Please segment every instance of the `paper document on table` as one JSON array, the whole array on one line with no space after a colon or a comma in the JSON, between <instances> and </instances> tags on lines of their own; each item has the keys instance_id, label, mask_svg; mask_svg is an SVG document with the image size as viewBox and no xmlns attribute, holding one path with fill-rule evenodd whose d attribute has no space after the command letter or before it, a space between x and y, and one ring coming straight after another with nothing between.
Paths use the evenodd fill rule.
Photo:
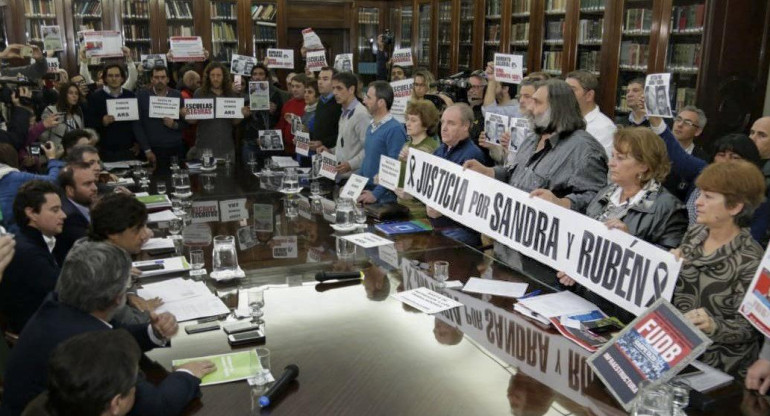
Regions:
<instances>
[{"instance_id":1,"label":"paper document on table","mask_svg":"<svg viewBox=\"0 0 770 416\"><path fill-rule=\"evenodd\" d=\"M175 248L173 239L169 238L151 238L142 246L141 250L153 250L158 249Z\"/></svg>"},{"instance_id":2,"label":"paper document on table","mask_svg":"<svg viewBox=\"0 0 770 416\"><path fill-rule=\"evenodd\" d=\"M178 216L174 214L172 210L164 210L159 212L149 213L147 222L152 223L165 222L173 220L178 219Z\"/></svg>"},{"instance_id":3,"label":"paper document on table","mask_svg":"<svg viewBox=\"0 0 770 416\"><path fill-rule=\"evenodd\" d=\"M173 257L162 259L133 262L131 266L141 270L144 267L152 267L158 265L163 266L160 268L144 271L139 275L140 278L153 276L172 273L186 271L190 269L191 267L187 261L182 255L177 257Z\"/></svg>"},{"instance_id":4,"label":"paper document on table","mask_svg":"<svg viewBox=\"0 0 770 416\"><path fill-rule=\"evenodd\" d=\"M381 237L377 235L372 233L365 232L363 233L353 234L340 237L343 239L351 242L364 248L368 248L391 244L395 242Z\"/></svg>"},{"instance_id":5,"label":"paper document on table","mask_svg":"<svg viewBox=\"0 0 770 416\"><path fill-rule=\"evenodd\" d=\"M229 310L220 298L214 295L203 282L198 282L177 278L155 283L143 285L138 291L138 295L146 299L158 297L163 300L164 304L156 309L156 313L168 312L173 314L179 322L205 317L228 314Z\"/></svg>"},{"instance_id":6,"label":"paper document on table","mask_svg":"<svg viewBox=\"0 0 770 416\"><path fill-rule=\"evenodd\" d=\"M541 316L548 318L565 315L571 315L585 312L589 312L599 308L596 305L569 291L563 291L554 293L536 296L529 298L519 300L518 304Z\"/></svg>"},{"instance_id":7,"label":"paper document on table","mask_svg":"<svg viewBox=\"0 0 770 416\"><path fill-rule=\"evenodd\" d=\"M288 156L272 156L271 159L279 168L295 167L299 167L299 162L292 158Z\"/></svg>"},{"instance_id":8,"label":"paper document on table","mask_svg":"<svg viewBox=\"0 0 770 416\"><path fill-rule=\"evenodd\" d=\"M494 280L482 279L475 277L471 277L466 283L462 290L466 292L495 295L498 296L518 298L524 295L527 289L528 285L527 283L522 283Z\"/></svg>"},{"instance_id":9,"label":"paper document on table","mask_svg":"<svg viewBox=\"0 0 770 416\"><path fill-rule=\"evenodd\" d=\"M103 162L103 165L106 170L125 169L130 169L131 165L126 161L120 161L116 162Z\"/></svg>"},{"instance_id":10,"label":"paper document on table","mask_svg":"<svg viewBox=\"0 0 770 416\"><path fill-rule=\"evenodd\" d=\"M694 361L690 364L703 372L701 373L681 376L688 385L694 389L702 393L706 393L729 384L733 382L734 377L708 365L699 361Z\"/></svg>"},{"instance_id":11,"label":"paper document on table","mask_svg":"<svg viewBox=\"0 0 770 416\"><path fill-rule=\"evenodd\" d=\"M429 289L424 287L419 288L398 293L391 295L395 299L407 304L427 314L433 314L461 306L462 304L450 298L444 296Z\"/></svg>"},{"instance_id":12,"label":"paper document on table","mask_svg":"<svg viewBox=\"0 0 770 416\"><path fill-rule=\"evenodd\" d=\"M211 296L216 298L203 282L199 282L187 280L180 278L175 278L155 283L145 284L137 291L138 295L144 298L151 298L158 297L164 300L164 302L172 302L202 296Z\"/></svg>"},{"instance_id":13,"label":"paper document on table","mask_svg":"<svg viewBox=\"0 0 770 416\"><path fill-rule=\"evenodd\" d=\"M201 380L200 386L205 386L249 379L259 373L262 369L260 361L257 357L255 348L243 351L224 354L177 360L173 360L172 365L175 367L192 361L205 360L210 360L214 362L216 366L216 371L205 376Z\"/></svg>"}]
</instances>

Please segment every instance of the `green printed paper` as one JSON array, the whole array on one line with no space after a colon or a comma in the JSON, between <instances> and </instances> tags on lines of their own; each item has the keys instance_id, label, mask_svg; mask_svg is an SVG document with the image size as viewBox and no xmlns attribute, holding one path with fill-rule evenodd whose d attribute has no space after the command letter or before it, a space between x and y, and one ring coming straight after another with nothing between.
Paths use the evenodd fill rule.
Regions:
<instances>
[{"instance_id":1,"label":"green printed paper","mask_svg":"<svg viewBox=\"0 0 770 416\"><path fill-rule=\"evenodd\" d=\"M137 197L137 200L145 204L145 205L163 203L168 201L166 195L146 195L148 196L143 196Z\"/></svg>"},{"instance_id":2,"label":"green printed paper","mask_svg":"<svg viewBox=\"0 0 770 416\"><path fill-rule=\"evenodd\" d=\"M194 358L175 360L171 363L175 367L193 361L206 360L210 360L214 362L217 368L215 372L209 374L202 378L201 382L201 386L212 385L243 380L253 377L262 369L255 350L253 350L216 355Z\"/></svg>"}]
</instances>

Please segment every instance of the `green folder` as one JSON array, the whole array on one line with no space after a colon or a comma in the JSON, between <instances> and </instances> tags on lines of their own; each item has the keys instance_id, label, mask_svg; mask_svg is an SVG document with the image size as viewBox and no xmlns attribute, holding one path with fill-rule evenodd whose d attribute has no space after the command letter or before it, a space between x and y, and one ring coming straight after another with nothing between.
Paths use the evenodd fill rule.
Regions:
<instances>
[{"instance_id":1,"label":"green folder","mask_svg":"<svg viewBox=\"0 0 770 416\"><path fill-rule=\"evenodd\" d=\"M214 362L217 368L215 372L209 374L203 377L201 381L201 386L205 386L244 380L253 377L262 370L261 365L256 353L256 350L252 350L194 358L175 360L171 363L175 367L193 361L206 360L210 360Z\"/></svg>"}]
</instances>

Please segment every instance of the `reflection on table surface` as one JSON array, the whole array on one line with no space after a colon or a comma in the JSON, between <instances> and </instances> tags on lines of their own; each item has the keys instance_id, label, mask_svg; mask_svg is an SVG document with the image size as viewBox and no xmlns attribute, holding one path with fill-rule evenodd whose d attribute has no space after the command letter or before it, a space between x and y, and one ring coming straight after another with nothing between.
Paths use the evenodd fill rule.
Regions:
<instances>
[{"instance_id":1,"label":"reflection on table surface","mask_svg":"<svg viewBox=\"0 0 770 416\"><path fill-rule=\"evenodd\" d=\"M250 248L238 247L238 262L247 274L244 279L221 283L204 280L216 294L256 286L266 286L264 313L266 345L271 351L272 372L277 378L287 364L299 365L298 384L268 411L258 409L249 384L242 382L203 387L203 396L189 407L189 413L208 415L252 414L417 415L568 415L625 415L586 363L590 353L557 333L512 312L514 299L437 288L429 269L433 261L449 260L449 279L465 282L471 276L529 283L529 290L553 291L553 276L545 268L524 266L516 271L477 251L433 232L390 237L396 244L382 248L356 249L352 256L340 259L335 251L336 236L321 205L310 198L307 188L297 197L276 192L281 180L271 182L251 175L247 169L219 167L215 173L214 189L204 191L197 174L190 175L195 201L245 199L250 212L248 220L205 223L213 235L237 235L239 229L254 225L252 203L272 205L274 218L272 231L256 232ZM147 354L159 371L147 371L151 378L171 368L171 360L232 352L223 330L189 335L182 329L192 321L183 323L170 348L158 349ZM770 414L770 407L764 398L742 390L738 383L710 394L718 403L705 413L687 409L690 415L723 413L727 409L747 415ZM426 286L461 302L463 306L430 317L389 297L392 293ZM363 280L318 284L313 277L318 271L364 271ZM294 258L274 258L275 241L286 236L297 236L297 248ZM288 197L298 202L298 217L287 218L283 208ZM204 247L206 269L211 271L211 245ZM333 183L324 182L325 197L332 201ZM366 231L375 232L371 218ZM154 281L174 275L146 280Z\"/></svg>"}]
</instances>

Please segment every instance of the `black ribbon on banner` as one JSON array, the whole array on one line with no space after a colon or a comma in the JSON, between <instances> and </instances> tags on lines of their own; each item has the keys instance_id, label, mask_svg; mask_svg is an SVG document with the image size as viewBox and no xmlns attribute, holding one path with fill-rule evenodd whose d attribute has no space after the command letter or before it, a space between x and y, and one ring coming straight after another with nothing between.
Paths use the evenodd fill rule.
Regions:
<instances>
[{"instance_id":1,"label":"black ribbon on banner","mask_svg":"<svg viewBox=\"0 0 770 416\"><path fill-rule=\"evenodd\" d=\"M655 301L663 296L662 291L667 284L668 278L668 270L664 264L660 264L656 269L653 275L653 286L655 294L653 298L652 298L647 302L646 307L650 307Z\"/></svg>"},{"instance_id":2,"label":"black ribbon on banner","mask_svg":"<svg viewBox=\"0 0 770 416\"><path fill-rule=\"evenodd\" d=\"M414 186L414 173L416 166L416 162L414 157L411 157L410 160L409 165L409 169L410 171L408 184L410 187Z\"/></svg>"}]
</instances>

